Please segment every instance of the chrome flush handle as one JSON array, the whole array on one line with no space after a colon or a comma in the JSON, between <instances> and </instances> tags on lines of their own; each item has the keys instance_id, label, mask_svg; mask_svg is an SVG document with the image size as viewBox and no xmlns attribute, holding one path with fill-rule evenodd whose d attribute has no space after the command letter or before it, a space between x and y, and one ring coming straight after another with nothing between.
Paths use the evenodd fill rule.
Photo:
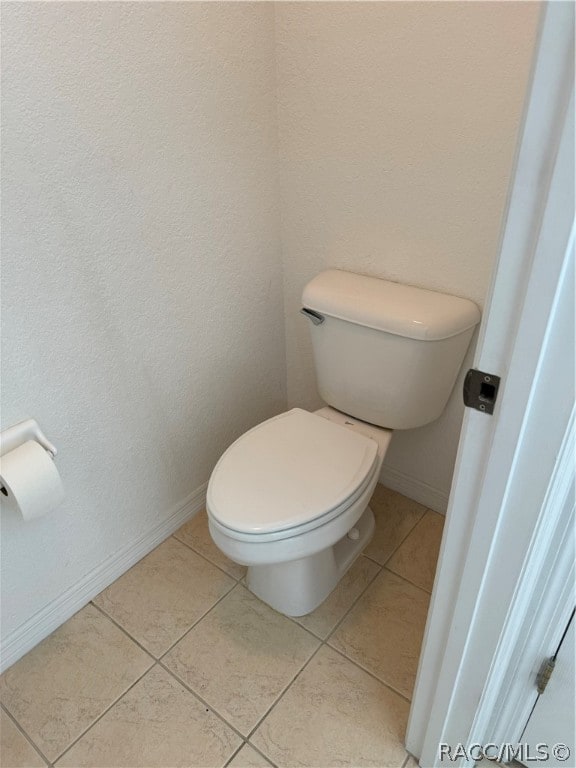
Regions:
<instances>
[{"instance_id":1,"label":"chrome flush handle","mask_svg":"<svg viewBox=\"0 0 576 768\"><path fill-rule=\"evenodd\" d=\"M319 325L323 323L325 319L323 315L310 309L303 307L300 312L311 320L315 325Z\"/></svg>"}]
</instances>

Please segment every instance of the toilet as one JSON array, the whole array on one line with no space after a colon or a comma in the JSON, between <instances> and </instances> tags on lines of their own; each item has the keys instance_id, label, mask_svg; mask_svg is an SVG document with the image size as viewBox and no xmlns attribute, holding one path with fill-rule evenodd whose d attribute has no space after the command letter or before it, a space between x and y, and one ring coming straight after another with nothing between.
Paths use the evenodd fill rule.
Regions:
<instances>
[{"instance_id":1,"label":"toilet","mask_svg":"<svg viewBox=\"0 0 576 768\"><path fill-rule=\"evenodd\" d=\"M312 413L297 407L261 423L237 439L220 458L210 478L207 495L207 508L210 536L221 551L234 562L248 566L246 581L249 590L285 616L301 616L311 612L324 601L372 538L375 518L369 505L394 430L417 428L436 420L444 410L480 316L479 308L470 300L339 270L328 270L321 273L304 287L302 312L309 320L319 394L327 406Z\"/></svg>"}]
</instances>

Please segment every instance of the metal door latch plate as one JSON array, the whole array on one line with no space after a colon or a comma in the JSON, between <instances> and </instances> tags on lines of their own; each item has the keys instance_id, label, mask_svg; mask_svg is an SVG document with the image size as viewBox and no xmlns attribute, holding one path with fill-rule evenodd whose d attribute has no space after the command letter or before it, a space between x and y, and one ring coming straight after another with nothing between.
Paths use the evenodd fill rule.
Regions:
<instances>
[{"instance_id":1,"label":"metal door latch plate","mask_svg":"<svg viewBox=\"0 0 576 768\"><path fill-rule=\"evenodd\" d=\"M474 369L470 369L467 373L464 381L463 390L464 405L489 414L493 414L500 382L500 377Z\"/></svg>"}]
</instances>

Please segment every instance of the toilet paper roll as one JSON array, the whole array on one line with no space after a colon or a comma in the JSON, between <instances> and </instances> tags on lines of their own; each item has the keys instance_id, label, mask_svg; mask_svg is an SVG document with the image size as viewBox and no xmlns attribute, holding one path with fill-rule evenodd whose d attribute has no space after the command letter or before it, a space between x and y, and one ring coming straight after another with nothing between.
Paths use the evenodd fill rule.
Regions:
<instances>
[{"instance_id":1,"label":"toilet paper roll","mask_svg":"<svg viewBox=\"0 0 576 768\"><path fill-rule=\"evenodd\" d=\"M8 497L16 506L26 521L34 519L48 513L61 503L64 497L64 489L60 476L52 458L42 446L34 440L30 440L0 457L0 481Z\"/></svg>"}]
</instances>

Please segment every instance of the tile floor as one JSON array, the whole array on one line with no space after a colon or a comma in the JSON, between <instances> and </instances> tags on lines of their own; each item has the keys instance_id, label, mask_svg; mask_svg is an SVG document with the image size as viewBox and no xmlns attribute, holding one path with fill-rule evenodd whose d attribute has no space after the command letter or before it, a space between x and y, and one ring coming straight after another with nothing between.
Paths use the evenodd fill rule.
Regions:
<instances>
[{"instance_id":1,"label":"tile floor","mask_svg":"<svg viewBox=\"0 0 576 768\"><path fill-rule=\"evenodd\" d=\"M367 766L400 768L413 765L402 744L442 531L443 517L379 485L371 502L378 526L373 540L329 598L313 614L294 621L280 615L252 596L242 583L244 569L226 559L210 541L204 514L191 520L0 677L1 720L0 765L6 768L64 767L125 768L312 766Z\"/></svg>"}]
</instances>

